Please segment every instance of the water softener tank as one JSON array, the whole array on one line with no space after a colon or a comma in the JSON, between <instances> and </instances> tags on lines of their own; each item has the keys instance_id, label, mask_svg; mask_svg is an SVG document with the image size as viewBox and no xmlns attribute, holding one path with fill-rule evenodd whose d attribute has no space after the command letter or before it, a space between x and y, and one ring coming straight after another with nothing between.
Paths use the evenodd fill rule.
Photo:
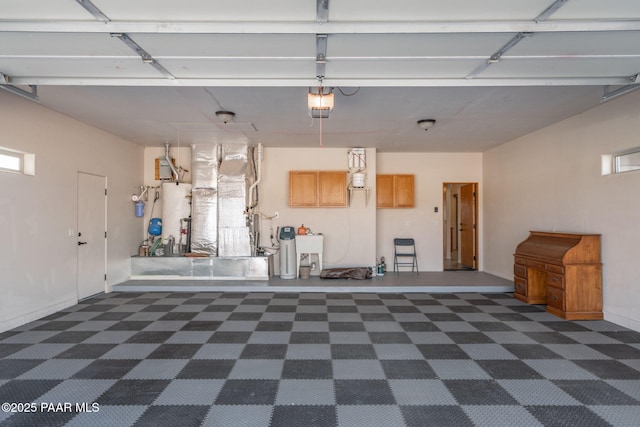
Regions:
<instances>
[{"instance_id":1,"label":"water softener tank","mask_svg":"<svg viewBox=\"0 0 640 427\"><path fill-rule=\"evenodd\" d=\"M297 276L296 271L297 263L296 256L295 233L294 227L281 227L279 235L280 247L280 277L283 279L293 279Z\"/></svg>"}]
</instances>

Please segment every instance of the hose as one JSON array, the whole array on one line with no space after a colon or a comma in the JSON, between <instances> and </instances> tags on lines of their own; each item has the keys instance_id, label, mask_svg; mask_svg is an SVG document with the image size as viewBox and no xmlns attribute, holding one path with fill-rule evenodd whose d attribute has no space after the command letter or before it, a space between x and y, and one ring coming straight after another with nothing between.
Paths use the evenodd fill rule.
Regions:
<instances>
[{"instance_id":1,"label":"hose","mask_svg":"<svg viewBox=\"0 0 640 427\"><path fill-rule=\"evenodd\" d=\"M149 219L153 218L153 214L155 206L157 200L159 200L160 196L159 188L157 186L155 189L154 199L153 201ZM150 233L149 235L149 239L151 237Z\"/></svg>"},{"instance_id":2,"label":"hose","mask_svg":"<svg viewBox=\"0 0 640 427\"><path fill-rule=\"evenodd\" d=\"M150 255L153 256L155 255L155 251L156 251L160 244L162 239L160 238L158 238L154 243L151 249L150 250Z\"/></svg>"}]
</instances>

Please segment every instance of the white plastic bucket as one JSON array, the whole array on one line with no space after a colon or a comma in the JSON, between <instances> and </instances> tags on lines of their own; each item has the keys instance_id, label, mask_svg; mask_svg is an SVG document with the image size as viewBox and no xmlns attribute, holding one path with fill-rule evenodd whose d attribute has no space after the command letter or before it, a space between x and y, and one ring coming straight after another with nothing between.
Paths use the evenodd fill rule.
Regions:
<instances>
[{"instance_id":1,"label":"white plastic bucket","mask_svg":"<svg viewBox=\"0 0 640 427\"><path fill-rule=\"evenodd\" d=\"M311 266L301 266L299 271L301 280L302 279L308 279L310 278Z\"/></svg>"},{"instance_id":2,"label":"white plastic bucket","mask_svg":"<svg viewBox=\"0 0 640 427\"><path fill-rule=\"evenodd\" d=\"M357 188L361 188L365 186L366 174L361 172L356 172L358 173L354 173L352 179L352 183L353 187Z\"/></svg>"}]
</instances>

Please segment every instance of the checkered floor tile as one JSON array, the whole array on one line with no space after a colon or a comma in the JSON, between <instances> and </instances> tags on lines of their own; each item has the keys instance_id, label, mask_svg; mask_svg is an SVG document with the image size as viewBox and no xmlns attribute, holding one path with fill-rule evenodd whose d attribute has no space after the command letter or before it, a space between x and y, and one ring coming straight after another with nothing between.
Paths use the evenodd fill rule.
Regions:
<instances>
[{"instance_id":1,"label":"checkered floor tile","mask_svg":"<svg viewBox=\"0 0 640 427\"><path fill-rule=\"evenodd\" d=\"M102 294L38 321L0 334L0 402L6 402L0 415L0 426L451 426L640 426L640 334L605 321L566 321L546 313L543 307L523 304L508 294L422 294L223 292Z\"/></svg>"}]
</instances>

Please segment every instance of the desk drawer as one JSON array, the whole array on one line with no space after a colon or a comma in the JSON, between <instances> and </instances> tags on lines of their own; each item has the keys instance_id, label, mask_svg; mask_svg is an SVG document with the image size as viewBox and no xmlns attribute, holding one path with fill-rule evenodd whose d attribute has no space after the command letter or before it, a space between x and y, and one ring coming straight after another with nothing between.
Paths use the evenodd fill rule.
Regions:
<instances>
[{"instance_id":1,"label":"desk drawer","mask_svg":"<svg viewBox=\"0 0 640 427\"><path fill-rule=\"evenodd\" d=\"M565 288L565 284L564 275L553 273L548 273L546 279L546 284L549 286L557 288L563 289Z\"/></svg>"},{"instance_id":2,"label":"desk drawer","mask_svg":"<svg viewBox=\"0 0 640 427\"><path fill-rule=\"evenodd\" d=\"M515 277L514 280L514 293L521 294L519 295L527 296L527 280L523 278L519 277Z\"/></svg>"},{"instance_id":3,"label":"desk drawer","mask_svg":"<svg viewBox=\"0 0 640 427\"><path fill-rule=\"evenodd\" d=\"M561 274L561 275L565 273L564 268L563 266L556 265L550 264L546 264L545 267L546 271L554 273Z\"/></svg>"},{"instance_id":4,"label":"desk drawer","mask_svg":"<svg viewBox=\"0 0 640 427\"><path fill-rule=\"evenodd\" d=\"M527 261L526 264L529 267L538 270L545 271L545 265L543 262L533 261Z\"/></svg>"},{"instance_id":5,"label":"desk drawer","mask_svg":"<svg viewBox=\"0 0 640 427\"><path fill-rule=\"evenodd\" d=\"M518 264L514 264L514 275L518 277L527 278L527 267L524 265Z\"/></svg>"},{"instance_id":6,"label":"desk drawer","mask_svg":"<svg viewBox=\"0 0 640 427\"><path fill-rule=\"evenodd\" d=\"M565 293L561 290L550 286L547 290L547 305L561 311L565 311L564 304L564 297Z\"/></svg>"},{"instance_id":7,"label":"desk drawer","mask_svg":"<svg viewBox=\"0 0 640 427\"><path fill-rule=\"evenodd\" d=\"M514 263L517 264L525 265L527 264L527 260L524 258L516 256L514 256Z\"/></svg>"}]
</instances>

